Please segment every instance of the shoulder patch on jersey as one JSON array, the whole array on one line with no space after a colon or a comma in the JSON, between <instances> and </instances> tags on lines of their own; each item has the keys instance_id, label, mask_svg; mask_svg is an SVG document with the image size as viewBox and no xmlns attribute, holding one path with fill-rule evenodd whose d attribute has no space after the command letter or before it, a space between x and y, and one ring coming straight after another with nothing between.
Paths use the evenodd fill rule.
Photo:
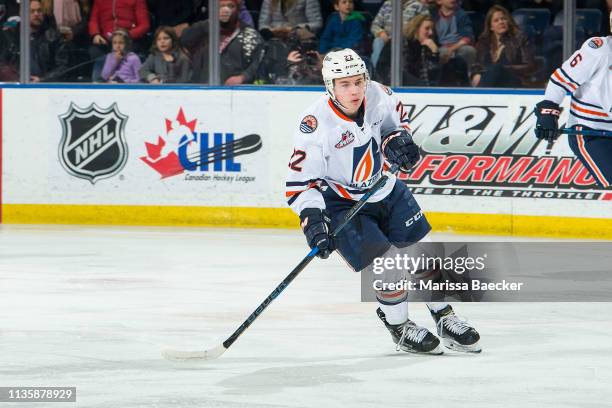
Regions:
<instances>
[{"instance_id":1,"label":"shoulder patch on jersey","mask_svg":"<svg viewBox=\"0 0 612 408\"><path fill-rule=\"evenodd\" d=\"M602 39L597 37L592 39L591 39L588 44L590 48L596 49L600 48L603 44L604 43Z\"/></svg>"},{"instance_id":2,"label":"shoulder patch on jersey","mask_svg":"<svg viewBox=\"0 0 612 408\"><path fill-rule=\"evenodd\" d=\"M393 92L392 91L390 88L384 85L380 84L380 85L383 90L387 95L391 96Z\"/></svg>"},{"instance_id":3,"label":"shoulder patch on jersey","mask_svg":"<svg viewBox=\"0 0 612 408\"><path fill-rule=\"evenodd\" d=\"M300 124L300 128L301 132L306 133L312 133L317 129L318 125L318 121L315 116L311 115L306 115L302 120Z\"/></svg>"},{"instance_id":4,"label":"shoulder patch on jersey","mask_svg":"<svg viewBox=\"0 0 612 408\"><path fill-rule=\"evenodd\" d=\"M340 141L334 146L338 149L340 149L352 143L355 139L355 138L354 134L349 131L345 131L347 132L342 133Z\"/></svg>"}]
</instances>

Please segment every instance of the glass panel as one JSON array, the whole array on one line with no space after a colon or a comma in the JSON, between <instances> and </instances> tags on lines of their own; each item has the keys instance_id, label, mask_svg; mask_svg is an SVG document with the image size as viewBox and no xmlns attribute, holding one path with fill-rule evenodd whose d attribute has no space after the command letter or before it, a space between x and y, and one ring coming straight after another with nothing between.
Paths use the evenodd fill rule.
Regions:
<instances>
[{"instance_id":1,"label":"glass panel","mask_svg":"<svg viewBox=\"0 0 612 408\"><path fill-rule=\"evenodd\" d=\"M14 0L0 0L0 82L19 82L19 76L20 42L19 40L20 34L19 30L20 16L19 4Z\"/></svg>"}]
</instances>

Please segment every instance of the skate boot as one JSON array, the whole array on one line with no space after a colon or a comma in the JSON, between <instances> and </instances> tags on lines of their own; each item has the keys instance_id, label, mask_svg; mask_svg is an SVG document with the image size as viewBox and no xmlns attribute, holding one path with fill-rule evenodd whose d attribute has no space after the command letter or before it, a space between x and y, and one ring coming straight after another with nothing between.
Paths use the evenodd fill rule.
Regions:
<instances>
[{"instance_id":1,"label":"skate boot","mask_svg":"<svg viewBox=\"0 0 612 408\"><path fill-rule=\"evenodd\" d=\"M413 353L426 354L443 354L443 349L439 346L440 342L437 337L424 327L417 326L414 322L409 319L404 323L396 325L389 324L386 320L386 316L382 310L378 307L377 312L379 317L383 322L391 334L393 341L397 344L396 351L400 350Z\"/></svg>"},{"instance_id":2,"label":"skate boot","mask_svg":"<svg viewBox=\"0 0 612 408\"><path fill-rule=\"evenodd\" d=\"M476 353L480 353L482 350L478 343L480 337L478 332L465 321L456 316L451 306L449 305L437 312L430 311L436 323L437 331L445 347L452 350L464 352Z\"/></svg>"}]
</instances>

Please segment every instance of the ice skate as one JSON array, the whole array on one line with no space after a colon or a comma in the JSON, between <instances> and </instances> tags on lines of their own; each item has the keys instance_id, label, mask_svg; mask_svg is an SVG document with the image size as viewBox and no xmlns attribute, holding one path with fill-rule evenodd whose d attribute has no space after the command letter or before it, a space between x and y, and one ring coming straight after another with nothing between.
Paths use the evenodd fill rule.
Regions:
<instances>
[{"instance_id":1,"label":"ice skate","mask_svg":"<svg viewBox=\"0 0 612 408\"><path fill-rule=\"evenodd\" d=\"M480 353L482 350L478 342L480 338L479 333L465 321L456 316L451 306L447 305L445 308L437 312L431 311L432 316L436 323L437 331L438 335L442 341L443 345L449 349L462 352L476 353Z\"/></svg>"},{"instance_id":2,"label":"ice skate","mask_svg":"<svg viewBox=\"0 0 612 408\"><path fill-rule=\"evenodd\" d=\"M437 337L424 327L417 326L414 322L409 319L404 323L396 325L389 324L383 311L378 307L377 312L379 317L383 322L391 334L393 340L397 347L396 349L412 353L423 354L435 354L433 355L443 354L443 349L439 346L440 341Z\"/></svg>"}]
</instances>

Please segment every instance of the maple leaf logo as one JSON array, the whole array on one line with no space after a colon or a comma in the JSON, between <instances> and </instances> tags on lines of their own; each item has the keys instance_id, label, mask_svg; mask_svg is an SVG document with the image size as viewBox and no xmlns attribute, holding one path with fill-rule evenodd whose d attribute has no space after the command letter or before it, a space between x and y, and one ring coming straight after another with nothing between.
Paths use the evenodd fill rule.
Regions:
<instances>
[{"instance_id":1,"label":"maple leaf logo","mask_svg":"<svg viewBox=\"0 0 612 408\"><path fill-rule=\"evenodd\" d=\"M184 136L188 136L187 141L182 143L190 143L195 140L194 132L197 120L187 121L181 106L175 120L165 119L166 134L164 139L159 135L156 143L145 142L147 156L140 157L141 160L160 174L162 179L183 173L185 169L181 164L177 153L180 141Z\"/></svg>"}]
</instances>

